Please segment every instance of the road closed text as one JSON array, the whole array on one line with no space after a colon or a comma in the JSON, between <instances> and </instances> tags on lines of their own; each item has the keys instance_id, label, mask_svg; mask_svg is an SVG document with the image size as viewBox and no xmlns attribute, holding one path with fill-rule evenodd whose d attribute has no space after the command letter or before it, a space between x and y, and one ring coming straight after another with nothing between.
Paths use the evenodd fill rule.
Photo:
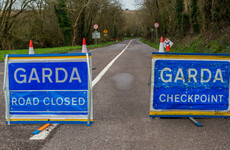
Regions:
<instances>
[{"instance_id":1,"label":"road closed text","mask_svg":"<svg viewBox=\"0 0 230 150\"><path fill-rule=\"evenodd\" d=\"M88 106L88 104L87 91L45 91L25 92L16 92L16 91L10 93L10 105L11 111L22 111L20 110L27 111L48 111L46 110L53 111L57 111L57 109L60 111L86 111Z\"/></svg>"},{"instance_id":2,"label":"road closed text","mask_svg":"<svg viewBox=\"0 0 230 150\"><path fill-rule=\"evenodd\" d=\"M20 98L12 97L10 103L11 101L11 106L15 106L19 105L23 106L32 106L41 105L41 102L44 105L48 106L51 105L56 106L54 105L61 106L67 106L71 105L73 106L80 105L84 105L86 101L85 100L83 97L78 97L80 98L75 97L69 98L71 97L64 97L66 98L60 97L55 98L51 97L45 97L44 99L40 99L37 97L32 97L34 98L29 97L25 99L24 97L18 97Z\"/></svg>"}]
</instances>

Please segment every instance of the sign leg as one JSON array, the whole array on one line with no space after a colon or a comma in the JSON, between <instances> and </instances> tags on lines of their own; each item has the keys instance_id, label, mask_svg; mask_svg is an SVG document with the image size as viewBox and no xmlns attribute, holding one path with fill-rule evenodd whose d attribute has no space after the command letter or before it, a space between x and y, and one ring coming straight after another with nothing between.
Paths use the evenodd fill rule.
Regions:
<instances>
[{"instance_id":1,"label":"sign leg","mask_svg":"<svg viewBox=\"0 0 230 150\"><path fill-rule=\"evenodd\" d=\"M6 114L7 124L10 125L10 121L9 106L9 102L8 93L9 95L7 83L8 83L7 77L8 75L8 55L6 55L5 62L4 76L4 80L3 87L5 98L5 110Z\"/></svg>"},{"instance_id":2,"label":"sign leg","mask_svg":"<svg viewBox=\"0 0 230 150\"><path fill-rule=\"evenodd\" d=\"M91 101L92 99L91 94L92 90L91 79L92 81L91 76L91 70L89 58L88 53L86 53L87 58L87 62L88 74L88 87L89 85L88 90L88 113L87 126L90 126L91 112Z\"/></svg>"},{"instance_id":3,"label":"sign leg","mask_svg":"<svg viewBox=\"0 0 230 150\"><path fill-rule=\"evenodd\" d=\"M193 117L189 117L189 118L196 126L201 127L202 127L202 124L195 120Z\"/></svg>"}]
</instances>

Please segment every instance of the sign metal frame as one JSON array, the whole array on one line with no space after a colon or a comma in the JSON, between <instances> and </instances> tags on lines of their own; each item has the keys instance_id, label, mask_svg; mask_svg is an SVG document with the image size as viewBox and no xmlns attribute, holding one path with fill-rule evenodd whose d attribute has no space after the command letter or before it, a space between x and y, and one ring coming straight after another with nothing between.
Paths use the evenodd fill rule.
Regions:
<instances>
[{"instance_id":1,"label":"sign metal frame","mask_svg":"<svg viewBox=\"0 0 230 150\"><path fill-rule=\"evenodd\" d=\"M200 54L180 53L161 53L153 52L152 55L152 64L151 75L150 96L150 112L149 116L154 118L155 117L211 117L230 118L230 87L228 87L228 100L227 98L228 104L228 109L224 110L208 110L180 109L155 109L153 108L154 102L154 94L158 94L153 92L155 87L154 82L155 78L155 72L154 70L156 61L161 60L185 61L189 61L193 60L198 61L213 61L230 62L230 54ZM158 78L157 74L156 78Z\"/></svg>"},{"instance_id":2,"label":"sign metal frame","mask_svg":"<svg viewBox=\"0 0 230 150\"><path fill-rule=\"evenodd\" d=\"M23 55L5 55L5 65L4 76L3 87L5 98L5 102L6 106L5 108L6 120L6 124L10 125L11 124L23 124L46 123L50 123L73 124L87 124L89 127L93 122L93 116L92 109L93 111L92 94L92 66L91 53L74 53L70 54L45 54ZM57 112L56 110L49 113L38 113L31 110L25 113L19 113L21 112L26 112L23 110L18 113L11 113L10 106L10 96L11 92L9 88L10 87L9 82L9 64L14 63L44 63L48 64L54 62L58 63L67 62L73 63L85 62L87 67L87 76L88 88L85 93L87 94L87 99L88 109L82 113L78 111L63 112L61 109L57 108ZM80 91L84 92L86 90L65 90L63 87L63 90L57 89L59 90L31 90L34 92L44 92L49 91L54 92L52 91L63 92L61 91L68 92ZM24 92L32 92L29 90L19 90L21 89L15 91ZM70 113L74 113L71 116Z\"/></svg>"}]
</instances>

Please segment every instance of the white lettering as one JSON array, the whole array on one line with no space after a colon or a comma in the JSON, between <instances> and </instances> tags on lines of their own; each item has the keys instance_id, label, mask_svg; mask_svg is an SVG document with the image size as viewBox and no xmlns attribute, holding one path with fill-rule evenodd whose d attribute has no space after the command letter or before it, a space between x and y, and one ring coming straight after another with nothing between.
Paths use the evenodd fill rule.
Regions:
<instances>
[{"instance_id":1,"label":"white lettering","mask_svg":"<svg viewBox=\"0 0 230 150\"><path fill-rule=\"evenodd\" d=\"M63 104L63 99L60 97L58 97L56 101L57 105L59 105L59 106ZM61 102L62 103L58 103L59 99Z\"/></svg>"},{"instance_id":2,"label":"white lettering","mask_svg":"<svg viewBox=\"0 0 230 150\"><path fill-rule=\"evenodd\" d=\"M211 79L211 71L208 69L201 69L201 83L206 83L210 81ZM207 80L204 80L204 72L208 72L209 76L208 76Z\"/></svg>"},{"instance_id":3,"label":"white lettering","mask_svg":"<svg viewBox=\"0 0 230 150\"><path fill-rule=\"evenodd\" d=\"M176 95L175 96L175 102L179 102L179 94L178 94Z\"/></svg>"},{"instance_id":4,"label":"white lettering","mask_svg":"<svg viewBox=\"0 0 230 150\"><path fill-rule=\"evenodd\" d=\"M58 68L54 69L56 70L56 83L64 83L67 79L68 75L67 71L63 68ZM60 80L59 77L59 72L62 71L63 71L65 75L64 74L64 79Z\"/></svg>"},{"instance_id":5,"label":"white lettering","mask_svg":"<svg viewBox=\"0 0 230 150\"><path fill-rule=\"evenodd\" d=\"M70 105L70 101L68 100L71 98L67 97L63 100L65 101L64 105Z\"/></svg>"},{"instance_id":6,"label":"white lettering","mask_svg":"<svg viewBox=\"0 0 230 150\"><path fill-rule=\"evenodd\" d=\"M162 97L164 96L165 97L167 96L165 94L161 94L159 99L160 99L161 102L165 102L167 100L164 99L163 101Z\"/></svg>"},{"instance_id":7,"label":"white lettering","mask_svg":"<svg viewBox=\"0 0 230 150\"><path fill-rule=\"evenodd\" d=\"M175 95L173 94L169 95L171 94L164 95L166 94L161 94L159 97L159 101L163 103L187 103L185 102L190 103L222 103L223 99L223 96L225 95L204 95L206 94L201 95L201 96L197 94L193 95L188 95L184 94L180 95L181 94L175 94ZM80 100L80 98L78 99ZM80 103L80 101L78 102Z\"/></svg>"},{"instance_id":8,"label":"white lettering","mask_svg":"<svg viewBox=\"0 0 230 150\"><path fill-rule=\"evenodd\" d=\"M220 102L222 102L222 99L223 95L219 95L220 99Z\"/></svg>"},{"instance_id":9,"label":"white lettering","mask_svg":"<svg viewBox=\"0 0 230 150\"><path fill-rule=\"evenodd\" d=\"M51 105L49 104L51 103L46 103L47 100L49 102L51 100L47 97L45 97L43 101L44 105Z\"/></svg>"},{"instance_id":10,"label":"white lettering","mask_svg":"<svg viewBox=\"0 0 230 150\"><path fill-rule=\"evenodd\" d=\"M74 97L72 99L72 105L77 105L77 99L78 98Z\"/></svg>"},{"instance_id":11,"label":"white lettering","mask_svg":"<svg viewBox=\"0 0 230 150\"><path fill-rule=\"evenodd\" d=\"M202 101L200 102L204 102L203 103L207 101L207 96L206 95L202 95L200 99ZM205 99L203 101L203 96Z\"/></svg>"},{"instance_id":12,"label":"white lettering","mask_svg":"<svg viewBox=\"0 0 230 150\"><path fill-rule=\"evenodd\" d=\"M170 99L172 103L173 101L173 96L172 94L170 98L170 95L167 95L167 101L168 103Z\"/></svg>"},{"instance_id":13,"label":"white lettering","mask_svg":"<svg viewBox=\"0 0 230 150\"><path fill-rule=\"evenodd\" d=\"M166 83L168 82L172 82L172 75L170 74L166 74L166 77L169 77L168 80L165 80L163 76L163 72L167 71L171 72L172 70L169 68L163 68L165 69L161 70L161 75L160 73L161 79L162 81Z\"/></svg>"},{"instance_id":14,"label":"white lettering","mask_svg":"<svg viewBox=\"0 0 230 150\"><path fill-rule=\"evenodd\" d=\"M32 105L30 98L28 96L26 103L27 106L29 104Z\"/></svg>"},{"instance_id":15,"label":"white lettering","mask_svg":"<svg viewBox=\"0 0 230 150\"><path fill-rule=\"evenodd\" d=\"M189 101L193 102L193 98L192 100L193 95L188 95L188 102L191 102Z\"/></svg>"},{"instance_id":16,"label":"white lettering","mask_svg":"<svg viewBox=\"0 0 230 150\"><path fill-rule=\"evenodd\" d=\"M40 81L38 77L37 70L36 72L36 68L32 68L32 69L29 79L28 83L31 83L32 80L36 80L38 84L39 82L40 84ZM35 78L32 77L35 75Z\"/></svg>"},{"instance_id":17,"label":"white lettering","mask_svg":"<svg viewBox=\"0 0 230 150\"><path fill-rule=\"evenodd\" d=\"M19 76L23 78L23 80L19 81L17 77L18 70L19 71L23 71L25 74L26 70L22 68L20 68L16 69L16 71L14 73L14 78L16 82L20 84L21 83L26 83L26 75L21 75Z\"/></svg>"},{"instance_id":18,"label":"white lettering","mask_svg":"<svg viewBox=\"0 0 230 150\"><path fill-rule=\"evenodd\" d=\"M197 70L195 69L189 69L188 73L189 71L188 76L188 82L191 82L191 78L193 78L194 82L198 83L197 82L196 78L197 74ZM194 74L191 73L194 72Z\"/></svg>"},{"instance_id":19,"label":"white lettering","mask_svg":"<svg viewBox=\"0 0 230 150\"><path fill-rule=\"evenodd\" d=\"M17 99L16 98L12 98L12 105L17 105Z\"/></svg>"},{"instance_id":20,"label":"white lettering","mask_svg":"<svg viewBox=\"0 0 230 150\"><path fill-rule=\"evenodd\" d=\"M25 99L21 97L21 98L18 99L19 106L20 105L24 105L25 103ZM22 104L21 102L22 99Z\"/></svg>"},{"instance_id":21,"label":"white lettering","mask_svg":"<svg viewBox=\"0 0 230 150\"><path fill-rule=\"evenodd\" d=\"M182 102L186 102L188 100L184 99L186 100L183 100L183 97L187 97L188 96L184 94L181 96L181 100Z\"/></svg>"},{"instance_id":22,"label":"white lettering","mask_svg":"<svg viewBox=\"0 0 230 150\"><path fill-rule=\"evenodd\" d=\"M39 104L39 100L36 96L34 99L33 97L33 105L38 105Z\"/></svg>"},{"instance_id":23,"label":"white lettering","mask_svg":"<svg viewBox=\"0 0 230 150\"><path fill-rule=\"evenodd\" d=\"M80 97L79 100L79 105L84 105L85 103L85 99Z\"/></svg>"},{"instance_id":24,"label":"white lettering","mask_svg":"<svg viewBox=\"0 0 230 150\"><path fill-rule=\"evenodd\" d=\"M52 76L52 70L49 68L42 68L42 82L45 83L45 78L47 78L48 79L50 83L54 83L53 82L50 77ZM49 72L47 75L46 72Z\"/></svg>"},{"instance_id":25,"label":"white lettering","mask_svg":"<svg viewBox=\"0 0 230 150\"><path fill-rule=\"evenodd\" d=\"M214 81L213 80L214 84L217 80L220 80L222 84L223 83L224 83L221 71L222 70L218 69L217 70ZM219 79L218 77L219 74Z\"/></svg>"},{"instance_id":26,"label":"white lettering","mask_svg":"<svg viewBox=\"0 0 230 150\"><path fill-rule=\"evenodd\" d=\"M213 94L212 96L212 103L213 101L217 102L217 98L218 100L217 95L214 96Z\"/></svg>"},{"instance_id":27,"label":"white lettering","mask_svg":"<svg viewBox=\"0 0 230 150\"><path fill-rule=\"evenodd\" d=\"M73 68L70 79L70 81L68 82L72 83L72 80L78 80L80 84L82 82L80 76L79 77L79 73L77 69L78 68ZM77 77L74 78L74 74L76 74Z\"/></svg>"},{"instance_id":28,"label":"white lettering","mask_svg":"<svg viewBox=\"0 0 230 150\"><path fill-rule=\"evenodd\" d=\"M195 95L195 101L196 103L198 99L199 101L199 95Z\"/></svg>"},{"instance_id":29,"label":"white lettering","mask_svg":"<svg viewBox=\"0 0 230 150\"><path fill-rule=\"evenodd\" d=\"M56 104L54 102L53 96L51 99L51 105L55 106Z\"/></svg>"},{"instance_id":30,"label":"white lettering","mask_svg":"<svg viewBox=\"0 0 230 150\"><path fill-rule=\"evenodd\" d=\"M177 72L177 74L174 82L178 82L176 81L181 80L184 82L185 82L185 80L183 72L181 68L179 68ZM180 74L181 77L179 77Z\"/></svg>"}]
</instances>

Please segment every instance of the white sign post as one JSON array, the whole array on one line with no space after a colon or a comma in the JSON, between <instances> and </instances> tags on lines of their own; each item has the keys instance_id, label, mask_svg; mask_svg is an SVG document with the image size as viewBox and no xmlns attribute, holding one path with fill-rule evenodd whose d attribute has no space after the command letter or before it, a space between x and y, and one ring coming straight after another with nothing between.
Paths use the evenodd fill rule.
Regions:
<instances>
[{"instance_id":1,"label":"white sign post","mask_svg":"<svg viewBox=\"0 0 230 150\"><path fill-rule=\"evenodd\" d=\"M97 39L101 38L100 37L100 32L97 31L98 27L99 28L98 24L94 24L93 27L95 30L92 34L92 38L95 39L95 44L97 44Z\"/></svg>"},{"instance_id":2,"label":"white sign post","mask_svg":"<svg viewBox=\"0 0 230 150\"><path fill-rule=\"evenodd\" d=\"M156 29L156 41L157 43L158 36L158 32L157 28L159 27L159 23L156 22L154 25L154 26Z\"/></svg>"}]
</instances>

